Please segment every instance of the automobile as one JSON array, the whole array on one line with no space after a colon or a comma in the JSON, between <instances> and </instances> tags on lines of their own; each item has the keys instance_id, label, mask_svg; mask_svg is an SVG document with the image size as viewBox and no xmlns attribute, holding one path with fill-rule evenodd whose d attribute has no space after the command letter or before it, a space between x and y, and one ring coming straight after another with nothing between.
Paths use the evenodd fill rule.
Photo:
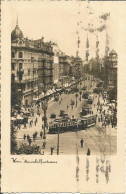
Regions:
<instances>
[{"instance_id":1,"label":"automobile","mask_svg":"<svg viewBox=\"0 0 126 194\"><path fill-rule=\"evenodd\" d=\"M82 95L82 98L87 99L88 99L88 94L89 96L88 92L86 92Z\"/></svg>"},{"instance_id":2,"label":"automobile","mask_svg":"<svg viewBox=\"0 0 126 194\"><path fill-rule=\"evenodd\" d=\"M75 92L79 92L79 89L77 88L72 88L72 93L74 91Z\"/></svg>"},{"instance_id":3,"label":"automobile","mask_svg":"<svg viewBox=\"0 0 126 194\"><path fill-rule=\"evenodd\" d=\"M93 92L99 94L100 92L99 88L95 88L94 87Z\"/></svg>"},{"instance_id":4,"label":"automobile","mask_svg":"<svg viewBox=\"0 0 126 194\"><path fill-rule=\"evenodd\" d=\"M50 118L56 118L56 114L54 113L53 112L50 116Z\"/></svg>"},{"instance_id":5,"label":"automobile","mask_svg":"<svg viewBox=\"0 0 126 194\"><path fill-rule=\"evenodd\" d=\"M75 103L72 99L71 101L71 105L74 105Z\"/></svg>"},{"instance_id":6,"label":"automobile","mask_svg":"<svg viewBox=\"0 0 126 194\"><path fill-rule=\"evenodd\" d=\"M82 89L82 90L86 90L87 88L85 85Z\"/></svg>"},{"instance_id":7,"label":"automobile","mask_svg":"<svg viewBox=\"0 0 126 194\"><path fill-rule=\"evenodd\" d=\"M65 112L64 110L60 110L60 116L62 116L66 113Z\"/></svg>"},{"instance_id":8,"label":"automobile","mask_svg":"<svg viewBox=\"0 0 126 194\"><path fill-rule=\"evenodd\" d=\"M58 95L54 97L54 101L58 101L59 100L59 96Z\"/></svg>"}]
</instances>

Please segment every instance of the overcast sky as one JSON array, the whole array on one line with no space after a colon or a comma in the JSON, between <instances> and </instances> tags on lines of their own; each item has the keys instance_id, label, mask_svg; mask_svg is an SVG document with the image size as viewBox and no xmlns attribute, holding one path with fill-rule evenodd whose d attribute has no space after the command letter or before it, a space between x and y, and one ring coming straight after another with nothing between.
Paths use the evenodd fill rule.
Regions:
<instances>
[{"instance_id":1,"label":"overcast sky","mask_svg":"<svg viewBox=\"0 0 126 194\"><path fill-rule=\"evenodd\" d=\"M10 4L11 6L11 10L12 16L11 20L11 24L12 31L15 27L18 13L19 26L23 33L25 38L26 36L30 39L38 39L44 36L46 42L51 40L58 43L60 49L64 52L69 55L75 55L77 50L77 36L76 32L79 31L80 41L81 41L79 51L80 56L84 59L85 57L85 44L87 36L87 32L83 29L90 23L97 27L99 24L99 15L110 12L110 18L107 23L107 30L109 35L110 49L115 49L118 53L118 47L120 30L120 26L121 17L123 17L123 4L118 4L121 2L90 2L89 7L87 9L88 2L68 1L63 2L59 1L45 1L47 2L39 1L28 1L24 1L24 3L14 1ZM93 33L88 33L90 49L90 58L95 56L96 35ZM100 56L103 56L105 51L105 37L106 31L104 30L103 32L99 32L98 35L100 43L99 46L100 51L99 52ZM81 23L78 27L77 22L81 21ZM88 14L92 12L94 14ZM122 12L119 10L122 9Z\"/></svg>"}]
</instances>

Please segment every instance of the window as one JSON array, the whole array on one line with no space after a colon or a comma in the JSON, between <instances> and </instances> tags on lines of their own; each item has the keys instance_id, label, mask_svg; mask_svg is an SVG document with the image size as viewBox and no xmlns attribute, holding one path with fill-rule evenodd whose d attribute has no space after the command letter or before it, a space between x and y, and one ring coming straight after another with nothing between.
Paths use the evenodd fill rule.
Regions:
<instances>
[{"instance_id":1,"label":"window","mask_svg":"<svg viewBox=\"0 0 126 194\"><path fill-rule=\"evenodd\" d=\"M23 80L22 79L22 74L19 74L19 81Z\"/></svg>"},{"instance_id":2,"label":"window","mask_svg":"<svg viewBox=\"0 0 126 194\"><path fill-rule=\"evenodd\" d=\"M28 82L28 89L30 89L30 82Z\"/></svg>"},{"instance_id":3,"label":"window","mask_svg":"<svg viewBox=\"0 0 126 194\"><path fill-rule=\"evenodd\" d=\"M22 63L19 63L19 69L22 69Z\"/></svg>"},{"instance_id":4,"label":"window","mask_svg":"<svg viewBox=\"0 0 126 194\"><path fill-rule=\"evenodd\" d=\"M19 58L23 58L23 53L21 52L19 52Z\"/></svg>"},{"instance_id":5,"label":"window","mask_svg":"<svg viewBox=\"0 0 126 194\"><path fill-rule=\"evenodd\" d=\"M11 76L11 80L14 81L15 79L15 75L13 73Z\"/></svg>"},{"instance_id":6,"label":"window","mask_svg":"<svg viewBox=\"0 0 126 194\"><path fill-rule=\"evenodd\" d=\"M31 84L31 88L33 88L33 81Z\"/></svg>"},{"instance_id":7,"label":"window","mask_svg":"<svg viewBox=\"0 0 126 194\"><path fill-rule=\"evenodd\" d=\"M28 69L28 75L30 75L30 69Z\"/></svg>"},{"instance_id":8,"label":"window","mask_svg":"<svg viewBox=\"0 0 126 194\"><path fill-rule=\"evenodd\" d=\"M15 58L15 52L12 52L11 54L12 56L10 57Z\"/></svg>"},{"instance_id":9,"label":"window","mask_svg":"<svg viewBox=\"0 0 126 194\"><path fill-rule=\"evenodd\" d=\"M13 62L11 68L13 70L15 70L15 64Z\"/></svg>"}]
</instances>

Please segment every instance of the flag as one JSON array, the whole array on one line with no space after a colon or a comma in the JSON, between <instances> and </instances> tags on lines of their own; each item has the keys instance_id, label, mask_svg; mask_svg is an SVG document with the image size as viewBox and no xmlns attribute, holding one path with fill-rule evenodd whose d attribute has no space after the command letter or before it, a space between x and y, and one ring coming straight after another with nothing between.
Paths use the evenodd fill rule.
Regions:
<instances>
[{"instance_id":1,"label":"flag","mask_svg":"<svg viewBox=\"0 0 126 194\"><path fill-rule=\"evenodd\" d=\"M98 17L106 21L109 17L110 15L110 13L105 13L100 16Z\"/></svg>"},{"instance_id":2,"label":"flag","mask_svg":"<svg viewBox=\"0 0 126 194\"><path fill-rule=\"evenodd\" d=\"M97 28L97 31L102 32L104 29L105 31L106 26L104 25L100 26L102 27Z\"/></svg>"}]
</instances>

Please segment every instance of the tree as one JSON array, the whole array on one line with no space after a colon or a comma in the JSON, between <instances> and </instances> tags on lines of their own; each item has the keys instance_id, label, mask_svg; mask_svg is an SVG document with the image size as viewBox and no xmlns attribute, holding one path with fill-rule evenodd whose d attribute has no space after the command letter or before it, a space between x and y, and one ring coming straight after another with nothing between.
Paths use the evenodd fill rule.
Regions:
<instances>
[{"instance_id":1,"label":"tree","mask_svg":"<svg viewBox=\"0 0 126 194\"><path fill-rule=\"evenodd\" d=\"M17 150L17 154L24 154L28 155L35 154L40 154L40 146L34 145L31 146L26 144L26 143L22 144L21 144L19 148Z\"/></svg>"},{"instance_id":2,"label":"tree","mask_svg":"<svg viewBox=\"0 0 126 194\"><path fill-rule=\"evenodd\" d=\"M16 154L17 150L17 145L16 136L17 132L16 132L14 127L12 124L11 129L11 154Z\"/></svg>"}]
</instances>

